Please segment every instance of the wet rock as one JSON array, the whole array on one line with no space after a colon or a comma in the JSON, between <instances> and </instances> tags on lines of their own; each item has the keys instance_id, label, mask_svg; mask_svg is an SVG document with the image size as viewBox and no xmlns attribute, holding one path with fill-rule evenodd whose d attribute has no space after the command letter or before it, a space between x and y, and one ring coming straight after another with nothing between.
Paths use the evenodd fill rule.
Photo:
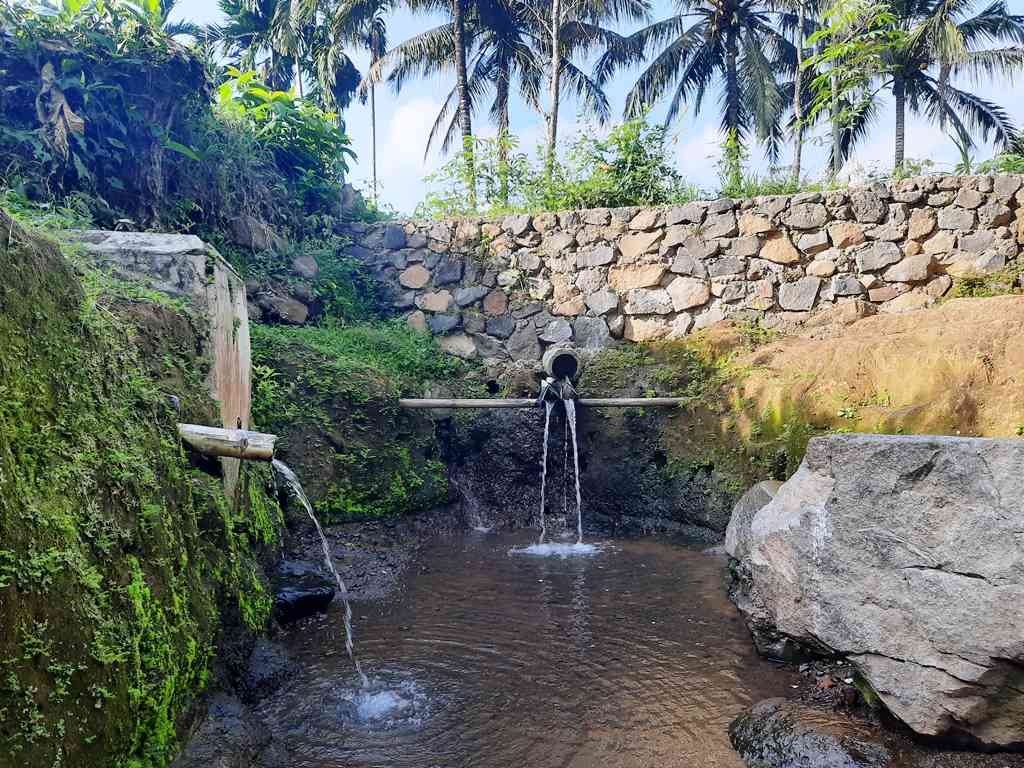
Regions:
<instances>
[{"instance_id":1,"label":"wet rock","mask_svg":"<svg viewBox=\"0 0 1024 768\"><path fill-rule=\"evenodd\" d=\"M297 666L283 646L261 637L257 639L238 684L241 693L246 702L251 703L261 700L278 690L296 671Z\"/></svg>"},{"instance_id":2,"label":"wet rock","mask_svg":"<svg viewBox=\"0 0 1024 768\"><path fill-rule=\"evenodd\" d=\"M886 746L865 727L856 724L844 717L780 699L769 699L759 703L736 718L729 726L730 742L749 768L888 768L893 758Z\"/></svg>"},{"instance_id":3,"label":"wet rock","mask_svg":"<svg viewBox=\"0 0 1024 768\"><path fill-rule=\"evenodd\" d=\"M1018 440L927 436L837 435L811 439L801 468L753 518L748 533L748 552L739 562L733 596L761 647L783 640L827 654L848 657L886 708L918 734L959 739L988 747L1013 747L1024 743L1024 693L1020 685L1024 656L1024 558L1018 545L1020 524L1017 506L1024 467L1024 444Z\"/></svg>"},{"instance_id":4,"label":"wet rock","mask_svg":"<svg viewBox=\"0 0 1024 768\"><path fill-rule=\"evenodd\" d=\"M532 321L519 322L516 330L507 341L506 348L513 358L519 360L535 360L541 357L541 349L537 332Z\"/></svg>"},{"instance_id":5,"label":"wet rock","mask_svg":"<svg viewBox=\"0 0 1024 768\"><path fill-rule=\"evenodd\" d=\"M275 569L272 580L274 589L274 615L280 623L288 623L313 614L325 611L335 596L335 585L330 575L326 574L323 566L313 562L298 560L282 560Z\"/></svg>"},{"instance_id":6,"label":"wet rock","mask_svg":"<svg viewBox=\"0 0 1024 768\"><path fill-rule=\"evenodd\" d=\"M286 751L274 742L269 728L236 698L223 694L215 697L209 705L206 716L181 753L172 764L172 768L287 768L289 761Z\"/></svg>"}]
</instances>

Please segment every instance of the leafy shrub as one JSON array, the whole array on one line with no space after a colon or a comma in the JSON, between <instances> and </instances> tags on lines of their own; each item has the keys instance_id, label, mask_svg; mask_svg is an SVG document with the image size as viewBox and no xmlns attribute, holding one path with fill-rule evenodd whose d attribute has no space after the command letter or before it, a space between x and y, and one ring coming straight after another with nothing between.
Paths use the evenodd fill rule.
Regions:
<instances>
[{"instance_id":1,"label":"leafy shrub","mask_svg":"<svg viewBox=\"0 0 1024 768\"><path fill-rule=\"evenodd\" d=\"M68 1L60 14L45 14L18 5L0 4L0 123L1 182L35 201L62 200L72 194L83 195L97 224L109 227L117 218L130 218L136 226L163 226L189 231L232 230L232 224L250 219L280 229L301 225L301 214L337 214L339 194L352 152L340 121L311 104L263 87L251 73L234 72L217 94L203 60L167 36L156 23L161 15L152 3Z\"/></svg>"},{"instance_id":2,"label":"leafy shrub","mask_svg":"<svg viewBox=\"0 0 1024 768\"><path fill-rule=\"evenodd\" d=\"M1009 152L1000 154L989 160L980 163L977 167L977 172L985 174L997 174L1001 173L1012 174L1024 174L1024 153Z\"/></svg>"},{"instance_id":3,"label":"leafy shrub","mask_svg":"<svg viewBox=\"0 0 1024 768\"><path fill-rule=\"evenodd\" d=\"M475 183L466 178L466 167L462 154L457 155L437 172L425 179L432 190L417 208L416 215L423 218L447 218L480 215L492 216L511 211L553 211L600 207L649 206L692 200L700 195L700 190L686 183L671 163L667 133L664 127L650 125L644 117L613 127L606 138L595 138L596 130L588 130L578 136L549 173L541 150L533 159L518 150L518 141L513 137L475 138L471 140L476 176Z\"/></svg>"},{"instance_id":4,"label":"leafy shrub","mask_svg":"<svg viewBox=\"0 0 1024 768\"><path fill-rule=\"evenodd\" d=\"M287 92L274 90L258 80L255 72L243 72L229 67L228 78L217 90L217 115L229 123L242 126L273 153L278 169L298 186L308 208L314 209L324 207L335 197L349 169L347 160L355 156L350 146L350 139L342 130L337 114L325 112L316 105Z\"/></svg>"}]
</instances>

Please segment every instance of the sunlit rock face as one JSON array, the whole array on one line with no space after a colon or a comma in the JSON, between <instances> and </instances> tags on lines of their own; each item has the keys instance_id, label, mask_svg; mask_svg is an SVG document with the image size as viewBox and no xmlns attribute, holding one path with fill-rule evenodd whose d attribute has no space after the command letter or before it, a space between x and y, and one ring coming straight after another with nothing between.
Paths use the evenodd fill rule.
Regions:
<instances>
[{"instance_id":1,"label":"sunlit rock face","mask_svg":"<svg viewBox=\"0 0 1024 768\"><path fill-rule=\"evenodd\" d=\"M733 595L763 652L782 654L794 647L849 657L892 714L920 734L961 738L990 747L1024 746L1024 521L1019 503L1024 489L1024 441L929 436L919 437L848 434L812 439L800 469L754 516L735 516L727 538L730 554L738 558Z\"/></svg>"}]
</instances>

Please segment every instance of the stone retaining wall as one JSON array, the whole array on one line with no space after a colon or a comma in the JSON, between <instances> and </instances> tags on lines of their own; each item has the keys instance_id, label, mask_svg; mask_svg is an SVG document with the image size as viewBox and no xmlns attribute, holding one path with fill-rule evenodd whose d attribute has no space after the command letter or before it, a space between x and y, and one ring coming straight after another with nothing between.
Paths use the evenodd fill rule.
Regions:
<instances>
[{"instance_id":1,"label":"stone retaining wall","mask_svg":"<svg viewBox=\"0 0 1024 768\"><path fill-rule=\"evenodd\" d=\"M927 306L948 292L955 277L998 273L1017 263L1024 237L1024 178L1008 176L922 177L852 190L739 200L723 199L655 209L626 208L509 216L500 221L409 222L353 226L353 254L367 261L390 290L393 306L412 326L431 331L446 350L464 357L537 359L546 345L568 343L596 349L618 337L637 342L681 337L732 316L759 319L767 328L800 323L819 308L838 306L855 315L903 311Z\"/></svg>"}]
</instances>

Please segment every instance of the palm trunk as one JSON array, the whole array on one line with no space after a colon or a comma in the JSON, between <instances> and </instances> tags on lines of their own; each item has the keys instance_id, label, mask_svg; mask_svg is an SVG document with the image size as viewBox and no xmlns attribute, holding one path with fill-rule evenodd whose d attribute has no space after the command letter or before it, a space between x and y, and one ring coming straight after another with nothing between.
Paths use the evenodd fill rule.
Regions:
<instances>
[{"instance_id":1,"label":"palm trunk","mask_svg":"<svg viewBox=\"0 0 1024 768\"><path fill-rule=\"evenodd\" d=\"M499 66L499 71L496 84L497 100L499 105L498 124L498 162L499 184L499 199L503 206L507 207L509 203L510 192L509 165L509 148L508 144L509 128L509 69L507 61L502 61Z\"/></svg>"},{"instance_id":2,"label":"palm trunk","mask_svg":"<svg viewBox=\"0 0 1024 768\"><path fill-rule=\"evenodd\" d=\"M832 176L838 176L842 168L841 125L839 117L838 71L834 65L830 76L831 98L832 148Z\"/></svg>"},{"instance_id":3,"label":"palm trunk","mask_svg":"<svg viewBox=\"0 0 1024 768\"><path fill-rule=\"evenodd\" d=\"M472 140L472 125L468 89L468 78L466 58L465 29L463 0L452 0L452 13L454 34L455 60L459 109L459 117L466 173L466 183L469 195L470 206L475 210L477 204L475 167Z\"/></svg>"},{"instance_id":4,"label":"palm trunk","mask_svg":"<svg viewBox=\"0 0 1024 768\"><path fill-rule=\"evenodd\" d=\"M900 173L904 167L905 141L906 95L905 82L902 74L897 73L894 78L893 89L895 99L896 115L895 146L894 172Z\"/></svg>"},{"instance_id":5,"label":"palm trunk","mask_svg":"<svg viewBox=\"0 0 1024 768\"><path fill-rule=\"evenodd\" d=\"M739 132L739 98L737 64L737 45L736 34L734 30L730 30L727 34L726 47L727 106L726 121L729 129Z\"/></svg>"},{"instance_id":6,"label":"palm trunk","mask_svg":"<svg viewBox=\"0 0 1024 768\"><path fill-rule=\"evenodd\" d=\"M372 185L372 197L375 207L377 204L378 198L377 153L376 120L375 95L375 86L371 84L369 97L370 101L371 123L371 163Z\"/></svg>"},{"instance_id":7,"label":"palm trunk","mask_svg":"<svg viewBox=\"0 0 1024 768\"><path fill-rule=\"evenodd\" d=\"M794 140L793 179L795 184L799 185L801 176L803 129L802 80L803 50L805 41L804 28L806 11L804 1L800 0L798 7L798 27L796 39L796 71L794 79L794 99L793 104L795 125Z\"/></svg>"},{"instance_id":8,"label":"palm trunk","mask_svg":"<svg viewBox=\"0 0 1024 768\"><path fill-rule=\"evenodd\" d=\"M546 173L549 180L554 169L557 140L558 120L558 114L560 103L560 79L562 63L560 39L561 35L562 11L561 0L552 0L551 33L551 61L549 107L547 131L546 166Z\"/></svg>"}]
</instances>

